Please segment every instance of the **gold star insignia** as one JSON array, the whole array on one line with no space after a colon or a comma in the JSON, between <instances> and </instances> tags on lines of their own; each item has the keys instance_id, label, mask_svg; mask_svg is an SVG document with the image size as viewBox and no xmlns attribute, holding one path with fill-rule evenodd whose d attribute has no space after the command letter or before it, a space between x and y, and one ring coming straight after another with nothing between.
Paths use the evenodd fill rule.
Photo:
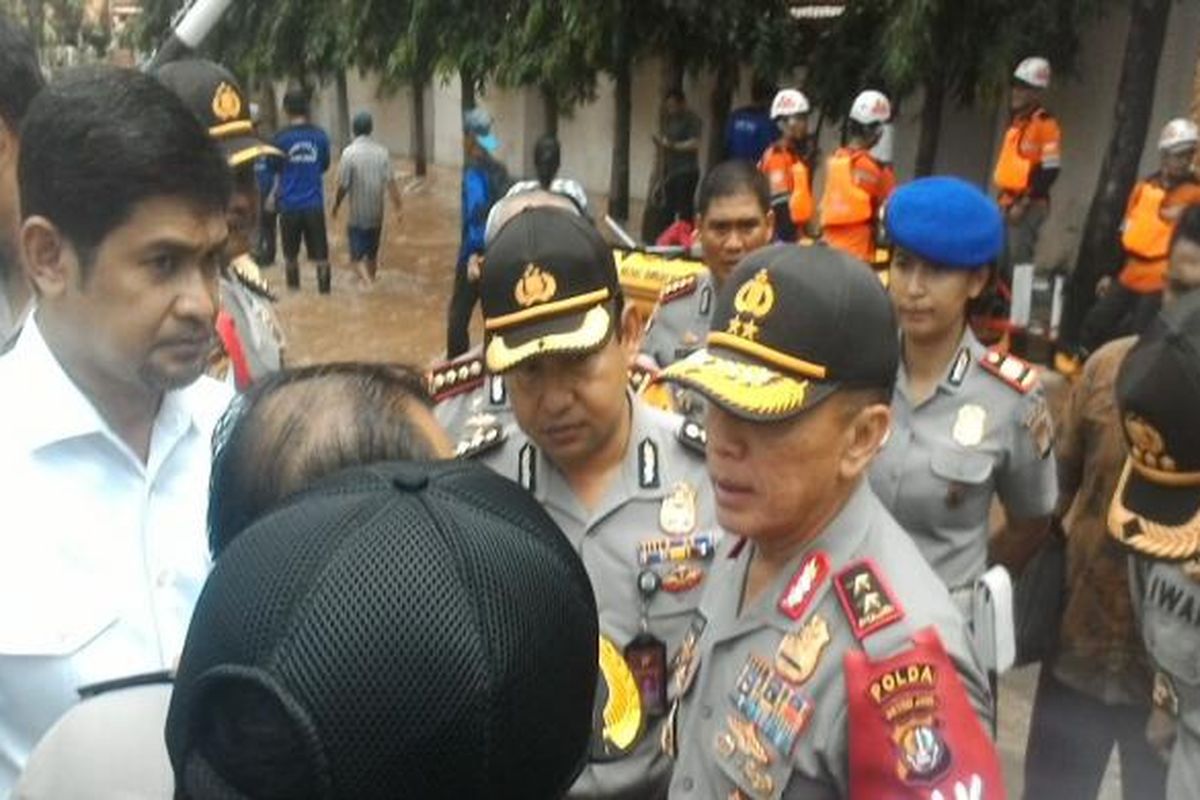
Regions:
<instances>
[{"instance_id":1,"label":"gold star insignia","mask_svg":"<svg viewBox=\"0 0 1200 800\"><path fill-rule=\"evenodd\" d=\"M759 331L759 326L752 320L744 321L742 328L744 337L752 340L756 338Z\"/></svg>"},{"instance_id":2,"label":"gold star insignia","mask_svg":"<svg viewBox=\"0 0 1200 800\"><path fill-rule=\"evenodd\" d=\"M742 327L743 324L739 318L734 318L729 321L727 332L733 335L737 336L741 335Z\"/></svg>"}]
</instances>

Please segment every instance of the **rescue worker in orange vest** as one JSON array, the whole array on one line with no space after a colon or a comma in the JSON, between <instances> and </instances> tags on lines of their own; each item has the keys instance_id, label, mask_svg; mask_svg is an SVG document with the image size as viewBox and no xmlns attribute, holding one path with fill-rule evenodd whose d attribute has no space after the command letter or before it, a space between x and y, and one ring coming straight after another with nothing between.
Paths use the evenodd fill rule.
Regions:
<instances>
[{"instance_id":1,"label":"rescue worker in orange vest","mask_svg":"<svg viewBox=\"0 0 1200 800\"><path fill-rule=\"evenodd\" d=\"M1049 209L1049 190L1059 174L1061 151L1061 132L1058 122L1042 104L1043 95L1050 85L1051 69L1049 62L1042 57L1029 57L1020 62L1013 74L1010 99L1011 120L1005 135L992 177L998 191L998 202L1005 215L1008 233L1005 279L1011 279L1013 265L1033 263L1038 238Z\"/></svg>"},{"instance_id":2,"label":"rescue worker in orange vest","mask_svg":"<svg viewBox=\"0 0 1200 800\"><path fill-rule=\"evenodd\" d=\"M1125 262L1116 277L1106 276L1096 285L1099 299L1086 316L1081 329L1081 345L1088 354L1118 336L1141 333L1158 312L1165 283L1169 246L1176 223L1188 205L1200 203L1200 180L1193 168L1200 134L1195 123L1188 119L1181 118L1170 121L1163 129L1158 144L1161 157L1161 169L1137 183L1131 192L1122 228L1122 245L1125 252Z\"/></svg>"},{"instance_id":3,"label":"rescue worker in orange vest","mask_svg":"<svg viewBox=\"0 0 1200 800\"><path fill-rule=\"evenodd\" d=\"M780 131L780 137L764 151L758 165L759 170L767 177L775 223L775 237L776 241L793 242L804 236L813 216L813 203L808 148L808 121L811 106L803 93L795 89L783 89L776 94L771 106L770 115Z\"/></svg>"},{"instance_id":4,"label":"rescue worker in orange vest","mask_svg":"<svg viewBox=\"0 0 1200 800\"><path fill-rule=\"evenodd\" d=\"M868 90L859 94L852 105L847 125L848 141L828 159L825 186L821 202L821 221L824 242L868 263L873 262L876 246L880 209L895 186L894 174L883 168L870 152L881 139L884 125L891 119L891 107L887 97L878 91Z\"/></svg>"}]
</instances>

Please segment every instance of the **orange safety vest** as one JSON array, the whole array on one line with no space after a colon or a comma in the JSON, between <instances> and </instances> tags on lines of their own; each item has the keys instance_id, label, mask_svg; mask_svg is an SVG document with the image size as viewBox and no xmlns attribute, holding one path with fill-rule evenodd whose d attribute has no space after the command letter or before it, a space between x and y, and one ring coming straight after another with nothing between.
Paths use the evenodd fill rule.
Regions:
<instances>
[{"instance_id":1,"label":"orange safety vest","mask_svg":"<svg viewBox=\"0 0 1200 800\"><path fill-rule=\"evenodd\" d=\"M804 226L812 218L813 204L808 166L789 147L773 144L764 153L758 165L760 171L767 177L772 205L780 204L786 198L791 219L797 228Z\"/></svg>"},{"instance_id":2,"label":"orange safety vest","mask_svg":"<svg viewBox=\"0 0 1200 800\"><path fill-rule=\"evenodd\" d=\"M1060 146L1061 133L1057 122L1043 109L1036 109L1033 113L1014 119L1005 134L993 175L993 181L1002 194L1002 205L1007 205L1005 198L1011 203L1012 196L1019 196L1028 192L1033 169L1048 159L1057 159Z\"/></svg>"},{"instance_id":3,"label":"orange safety vest","mask_svg":"<svg viewBox=\"0 0 1200 800\"><path fill-rule=\"evenodd\" d=\"M821 219L825 242L869 263L875 256L874 225L878 201L885 199L890 190L891 182L887 180L881 168L867 152L843 147L838 149L828 160L825 189L821 200ZM871 185L864 185L855 174L864 173L870 176Z\"/></svg>"},{"instance_id":4,"label":"orange safety vest","mask_svg":"<svg viewBox=\"0 0 1200 800\"><path fill-rule=\"evenodd\" d=\"M1121 241L1128 258L1118 276L1118 282L1131 291L1139 293L1161 292L1164 288L1170 242L1176 224L1163 218L1162 213L1165 208L1193 203L1200 199L1200 185L1189 181L1169 191L1156 176L1138 183L1132 191L1125 216Z\"/></svg>"}]
</instances>

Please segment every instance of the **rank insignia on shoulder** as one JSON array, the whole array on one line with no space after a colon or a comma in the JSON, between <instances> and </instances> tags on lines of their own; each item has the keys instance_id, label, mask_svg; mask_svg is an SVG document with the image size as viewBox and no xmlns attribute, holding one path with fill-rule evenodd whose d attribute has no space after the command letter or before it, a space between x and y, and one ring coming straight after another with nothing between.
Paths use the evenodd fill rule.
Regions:
<instances>
[{"instance_id":1,"label":"rank insignia on shoulder","mask_svg":"<svg viewBox=\"0 0 1200 800\"><path fill-rule=\"evenodd\" d=\"M1038 371L1036 367L1013 355L1001 352L995 349L991 349L980 359L980 363L986 371L997 377L1014 389L1023 394L1028 393L1038 384Z\"/></svg>"},{"instance_id":2,"label":"rank insignia on shoulder","mask_svg":"<svg viewBox=\"0 0 1200 800\"><path fill-rule=\"evenodd\" d=\"M707 444L707 432L701 424L692 420L685 420L677 432L677 438L687 448L697 453L704 454Z\"/></svg>"},{"instance_id":3,"label":"rank insignia on shoulder","mask_svg":"<svg viewBox=\"0 0 1200 800\"><path fill-rule=\"evenodd\" d=\"M501 425L493 423L475 428L469 437L460 441L456 447L455 454L456 458L465 459L473 458L494 449L504 442L507 437L506 431Z\"/></svg>"},{"instance_id":4,"label":"rank insignia on shoulder","mask_svg":"<svg viewBox=\"0 0 1200 800\"><path fill-rule=\"evenodd\" d=\"M708 534L694 534L683 537L658 537L641 541L638 545L638 564L643 567L661 564L711 558L715 548L713 537Z\"/></svg>"},{"instance_id":5,"label":"rank insignia on shoulder","mask_svg":"<svg viewBox=\"0 0 1200 800\"><path fill-rule=\"evenodd\" d=\"M844 569L836 576L835 585L838 596L856 637L861 640L871 633L894 623L903 618L902 610L869 560L862 560Z\"/></svg>"},{"instance_id":6,"label":"rank insignia on shoulder","mask_svg":"<svg viewBox=\"0 0 1200 800\"><path fill-rule=\"evenodd\" d=\"M799 686L809 680L815 671L824 650L831 640L828 624L822 616L815 614L799 630L786 634L781 641L776 653L775 666L776 671L787 680Z\"/></svg>"},{"instance_id":7,"label":"rank insignia on shoulder","mask_svg":"<svg viewBox=\"0 0 1200 800\"><path fill-rule=\"evenodd\" d=\"M441 364L434 367L428 374L428 389L435 403L444 401L449 398L475 389L482 385L484 377L484 364L481 356Z\"/></svg>"},{"instance_id":8,"label":"rank insignia on shoulder","mask_svg":"<svg viewBox=\"0 0 1200 800\"><path fill-rule=\"evenodd\" d=\"M666 304L680 298L693 294L698 286L698 282L695 274L691 274L664 284L659 296L659 304Z\"/></svg>"},{"instance_id":9,"label":"rank insignia on shoulder","mask_svg":"<svg viewBox=\"0 0 1200 800\"><path fill-rule=\"evenodd\" d=\"M807 556L783 591L777 603L778 610L793 621L802 618L816 596L817 591L829 574L830 564L828 556L821 550Z\"/></svg>"}]
</instances>

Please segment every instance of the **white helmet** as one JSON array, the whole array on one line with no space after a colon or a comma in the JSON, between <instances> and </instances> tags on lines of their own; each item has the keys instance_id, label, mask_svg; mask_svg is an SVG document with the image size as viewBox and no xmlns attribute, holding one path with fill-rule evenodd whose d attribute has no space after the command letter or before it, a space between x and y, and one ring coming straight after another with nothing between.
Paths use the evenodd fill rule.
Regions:
<instances>
[{"instance_id":1,"label":"white helmet","mask_svg":"<svg viewBox=\"0 0 1200 800\"><path fill-rule=\"evenodd\" d=\"M806 114L810 112L810 103L803 93L795 89L783 89L776 94L770 107L770 118L775 119L796 115Z\"/></svg>"},{"instance_id":2,"label":"white helmet","mask_svg":"<svg viewBox=\"0 0 1200 800\"><path fill-rule=\"evenodd\" d=\"M1028 57L1020 62L1013 73L1015 79L1034 88L1045 89L1049 87L1051 79L1051 66L1045 58L1039 57Z\"/></svg>"},{"instance_id":3,"label":"white helmet","mask_svg":"<svg viewBox=\"0 0 1200 800\"><path fill-rule=\"evenodd\" d=\"M888 99L883 93L873 90L865 90L858 95L852 105L849 116L851 120L866 125L887 123L891 118L891 107Z\"/></svg>"},{"instance_id":4,"label":"white helmet","mask_svg":"<svg viewBox=\"0 0 1200 800\"><path fill-rule=\"evenodd\" d=\"M1186 118L1178 118L1170 121L1162 130L1158 144L1159 151L1181 151L1195 148L1200 140L1200 134L1195 123L1191 120Z\"/></svg>"}]
</instances>

